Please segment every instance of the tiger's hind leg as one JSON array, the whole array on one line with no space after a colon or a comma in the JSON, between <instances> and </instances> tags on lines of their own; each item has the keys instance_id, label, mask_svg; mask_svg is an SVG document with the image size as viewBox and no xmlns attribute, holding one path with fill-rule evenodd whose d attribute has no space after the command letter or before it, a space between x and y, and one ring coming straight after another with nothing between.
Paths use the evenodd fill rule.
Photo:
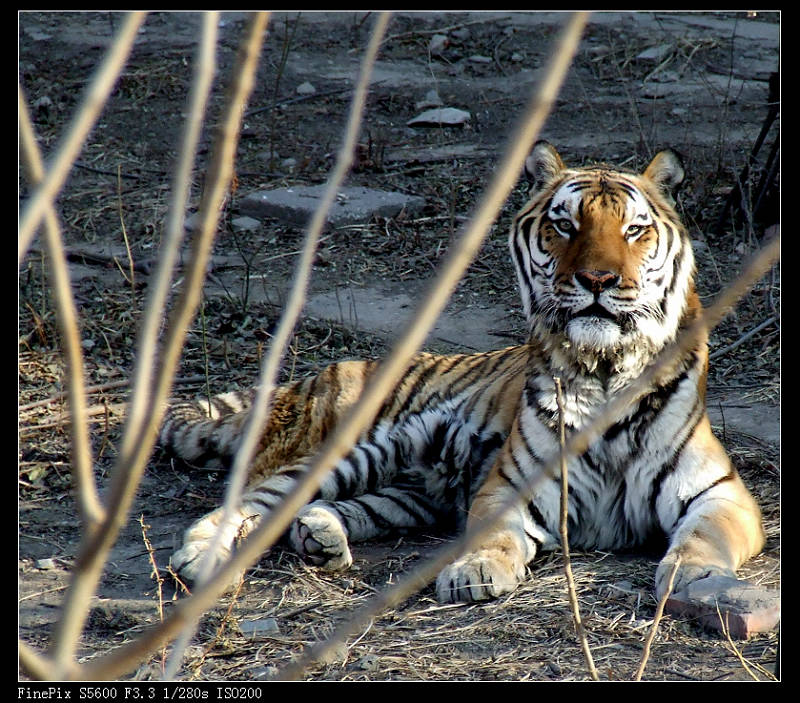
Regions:
<instances>
[{"instance_id":1,"label":"tiger's hind leg","mask_svg":"<svg viewBox=\"0 0 800 703\"><path fill-rule=\"evenodd\" d=\"M442 523L441 508L433 506L423 494L395 487L387 487L352 499L339 501L317 500L304 507L293 522L288 534L289 545L298 553L314 564L328 570L344 570L353 564L349 544Z\"/></svg>"}]
</instances>

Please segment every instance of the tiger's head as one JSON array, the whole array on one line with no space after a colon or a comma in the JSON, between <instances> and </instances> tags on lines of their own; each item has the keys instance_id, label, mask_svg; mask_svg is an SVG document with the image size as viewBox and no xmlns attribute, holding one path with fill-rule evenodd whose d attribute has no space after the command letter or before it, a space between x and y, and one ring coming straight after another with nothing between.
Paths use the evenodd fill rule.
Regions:
<instances>
[{"instance_id":1,"label":"tiger's head","mask_svg":"<svg viewBox=\"0 0 800 703\"><path fill-rule=\"evenodd\" d=\"M532 182L529 200L514 219L509 240L531 336L573 353L592 369L600 360L628 365L631 358L649 357L673 339L681 324L700 309L693 282L694 261L689 238L674 207L674 194L685 175L679 155L668 149L657 154L642 174L630 173L604 165L569 169L551 144L540 140L526 162L526 173Z\"/></svg>"}]
</instances>

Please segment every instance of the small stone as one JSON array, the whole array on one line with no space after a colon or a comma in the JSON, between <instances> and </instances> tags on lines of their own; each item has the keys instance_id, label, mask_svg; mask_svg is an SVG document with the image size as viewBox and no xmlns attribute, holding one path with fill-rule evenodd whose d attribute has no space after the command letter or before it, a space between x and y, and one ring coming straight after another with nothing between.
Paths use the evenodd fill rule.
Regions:
<instances>
[{"instance_id":1,"label":"small stone","mask_svg":"<svg viewBox=\"0 0 800 703\"><path fill-rule=\"evenodd\" d=\"M481 55L471 55L468 60L472 63L483 64L491 64L493 60L489 57Z\"/></svg>"},{"instance_id":2,"label":"small stone","mask_svg":"<svg viewBox=\"0 0 800 703\"><path fill-rule=\"evenodd\" d=\"M441 56L446 48L449 44L449 40L446 35L438 34L434 34L429 43L428 47L429 53L433 56Z\"/></svg>"},{"instance_id":3,"label":"small stone","mask_svg":"<svg viewBox=\"0 0 800 703\"><path fill-rule=\"evenodd\" d=\"M186 216L184 222L184 229L188 232L194 231L200 222L200 217L199 213L193 213Z\"/></svg>"},{"instance_id":4,"label":"small stone","mask_svg":"<svg viewBox=\"0 0 800 703\"><path fill-rule=\"evenodd\" d=\"M55 561L51 558L44 558L36 560L35 565L36 568L42 570L50 570L55 568Z\"/></svg>"},{"instance_id":5,"label":"small stone","mask_svg":"<svg viewBox=\"0 0 800 703\"><path fill-rule=\"evenodd\" d=\"M248 636L271 636L279 633L280 629L276 619L271 617L250 621L244 621L239 623L239 628L243 635Z\"/></svg>"},{"instance_id":6,"label":"small stone","mask_svg":"<svg viewBox=\"0 0 800 703\"><path fill-rule=\"evenodd\" d=\"M368 654L363 657L356 663L356 667L362 670L369 671L373 671L377 669L379 664L380 658L376 655L372 654Z\"/></svg>"},{"instance_id":7,"label":"small stone","mask_svg":"<svg viewBox=\"0 0 800 703\"><path fill-rule=\"evenodd\" d=\"M411 127L430 126L461 126L468 122L471 118L470 113L456 108L440 108L425 111L416 117L407 122L407 126Z\"/></svg>"},{"instance_id":8,"label":"small stone","mask_svg":"<svg viewBox=\"0 0 800 703\"><path fill-rule=\"evenodd\" d=\"M695 619L708 628L722 631L723 627L720 616L726 621L727 630L732 638L745 639L754 633L770 631L776 627L780 620L780 594L779 590L765 589L746 581L724 576L710 576L691 583L679 592L671 594L666 603L665 611L683 618Z\"/></svg>"},{"instance_id":9,"label":"small stone","mask_svg":"<svg viewBox=\"0 0 800 703\"><path fill-rule=\"evenodd\" d=\"M417 110L424 110L432 108L438 108L443 106L443 102L436 90L430 90L421 101L417 102L415 106Z\"/></svg>"},{"instance_id":10,"label":"small stone","mask_svg":"<svg viewBox=\"0 0 800 703\"><path fill-rule=\"evenodd\" d=\"M231 222L232 229L238 232L254 232L259 230L261 226L260 221L251 217L245 216L235 218Z\"/></svg>"},{"instance_id":11,"label":"small stone","mask_svg":"<svg viewBox=\"0 0 800 703\"><path fill-rule=\"evenodd\" d=\"M636 58L641 61L646 61L655 63L659 63L668 57L674 50L673 44L661 44L644 50L637 55Z\"/></svg>"},{"instance_id":12,"label":"small stone","mask_svg":"<svg viewBox=\"0 0 800 703\"><path fill-rule=\"evenodd\" d=\"M645 98L656 99L664 98L676 92L672 86L659 83L647 83L641 87L639 92L641 97Z\"/></svg>"},{"instance_id":13,"label":"small stone","mask_svg":"<svg viewBox=\"0 0 800 703\"><path fill-rule=\"evenodd\" d=\"M48 96L42 96L34 101L33 106L34 110L42 112L47 112L53 107L53 103L52 99Z\"/></svg>"},{"instance_id":14,"label":"small stone","mask_svg":"<svg viewBox=\"0 0 800 703\"><path fill-rule=\"evenodd\" d=\"M41 31L28 29L26 33L32 40L37 42L42 41L48 41L52 39L52 35Z\"/></svg>"},{"instance_id":15,"label":"small stone","mask_svg":"<svg viewBox=\"0 0 800 703\"><path fill-rule=\"evenodd\" d=\"M595 44L597 45L590 46L586 49L587 53L593 56L603 56L609 53L611 49L608 45L604 44Z\"/></svg>"},{"instance_id":16,"label":"small stone","mask_svg":"<svg viewBox=\"0 0 800 703\"><path fill-rule=\"evenodd\" d=\"M311 95L317 92L315 86L307 81L298 86L296 89L297 95Z\"/></svg>"},{"instance_id":17,"label":"small stone","mask_svg":"<svg viewBox=\"0 0 800 703\"><path fill-rule=\"evenodd\" d=\"M627 580L623 580L613 584L609 584L609 588L621 592L628 594L632 593L634 591L632 582Z\"/></svg>"},{"instance_id":18,"label":"small stone","mask_svg":"<svg viewBox=\"0 0 800 703\"><path fill-rule=\"evenodd\" d=\"M266 666L264 667L259 667L253 671L253 679L255 680L264 681L273 679L278 674L279 670L276 666Z\"/></svg>"}]
</instances>

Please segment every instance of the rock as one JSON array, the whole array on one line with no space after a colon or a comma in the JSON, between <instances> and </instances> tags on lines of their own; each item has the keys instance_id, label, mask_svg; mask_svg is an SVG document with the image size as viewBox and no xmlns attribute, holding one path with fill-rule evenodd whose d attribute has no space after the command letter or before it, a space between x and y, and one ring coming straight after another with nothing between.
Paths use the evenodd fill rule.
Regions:
<instances>
[{"instance_id":1,"label":"rock","mask_svg":"<svg viewBox=\"0 0 800 703\"><path fill-rule=\"evenodd\" d=\"M776 627L780 620L780 592L776 590L768 590L746 581L724 576L710 576L689 584L686 588L669 596L664 611L683 618L695 619L707 628L723 631L720 615L727 621L727 628L731 638L744 639L755 633L769 631Z\"/></svg>"},{"instance_id":2,"label":"rock","mask_svg":"<svg viewBox=\"0 0 800 703\"><path fill-rule=\"evenodd\" d=\"M55 568L55 561L51 558L42 558L35 561L35 567L40 570L50 570Z\"/></svg>"},{"instance_id":3,"label":"rock","mask_svg":"<svg viewBox=\"0 0 800 703\"><path fill-rule=\"evenodd\" d=\"M415 106L418 110L423 110L431 108L438 108L443 106L443 102L436 90L430 90L421 101L417 102Z\"/></svg>"},{"instance_id":4,"label":"rock","mask_svg":"<svg viewBox=\"0 0 800 703\"><path fill-rule=\"evenodd\" d=\"M492 64L493 58L481 55L471 55L468 59L471 63L484 64Z\"/></svg>"},{"instance_id":5,"label":"rock","mask_svg":"<svg viewBox=\"0 0 800 703\"><path fill-rule=\"evenodd\" d=\"M388 289L374 286L362 288L351 286L344 290L320 292L310 296L305 309L309 316L325 320L334 320L352 329L364 330L391 340L395 339L397 332L407 324L417 308L418 302L412 294L401 286ZM430 333L429 342L435 340L453 345L464 351L486 351L497 348L498 340L491 332L506 315L504 305L459 307L458 312L451 310L440 316Z\"/></svg>"},{"instance_id":6,"label":"rock","mask_svg":"<svg viewBox=\"0 0 800 703\"><path fill-rule=\"evenodd\" d=\"M661 44L644 50L637 55L636 60L659 63L669 56L674 50L674 46L671 44Z\"/></svg>"},{"instance_id":7,"label":"rock","mask_svg":"<svg viewBox=\"0 0 800 703\"><path fill-rule=\"evenodd\" d=\"M433 56L441 56L449 43L448 37L446 35L438 34L434 34L429 43L428 47L429 53Z\"/></svg>"},{"instance_id":8,"label":"rock","mask_svg":"<svg viewBox=\"0 0 800 703\"><path fill-rule=\"evenodd\" d=\"M296 89L297 95L311 95L316 93L316 88L310 82L306 81L298 86Z\"/></svg>"},{"instance_id":9,"label":"rock","mask_svg":"<svg viewBox=\"0 0 800 703\"><path fill-rule=\"evenodd\" d=\"M412 127L430 127L453 126L461 126L467 123L471 118L470 113L456 108L440 108L428 110L407 122L407 126Z\"/></svg>"},{"instance_id":10,"label":"rock","mask_svg":"<svg viewBox=\"0 0 800 703\"><path fill-rule=\"evenodd\" d=\"M715 393L707 400L707 409L710 421L720 437L724 431L731 430L755 437L759 440L773 446L780 446L781 438L781 425L780 406L776 404L758 403L740 393Z\"/></svg>"},{"instance_id":11,"label":"rock","mask_svg":"<svg viewBox=\"0 0 800 703\"><path fill-rule=\"evenodd\" d=\"M279 672L278 668L274 666L263 666L255 669L252 673L253 679L257 681L265 681L270 680L277 676Z\"/></svg>"},{"instance_id":12,"label":"rock","mask_svg":"<svg viewBox=\"0 0 800 703\"><path fill-rule=\"evenodd\" d=\"M199 212L195 212L187 215L184 220L184 228L186 232L192 232L199 226L201 219Z\"/></svg>"},{"instance_id":13,"label":"rock","mask_svg":"<svg viewBox=\"0 0 800 703\"><path fill-rule=\"evenodd\" d=\"M280 630L277 620L271 617L250 621L244 621L239 623L239 628L243 635L255 637L260 636L270 636L278 634Z\"/></svg>"},{"instance_id":14,"label":"rock","mask_svg":"<svg viewBox=\"0 0 800 703\"><path fill-rule=\"evenodd\" d=\"M231 221L231 225L234 230L238 232L254 232L259 230L261 226L260 221L251 217L243 216L235 218Z\"/></svg>"},{"instance_id":15,"label":"rock","mask_svg":"<svg viewBox=\"0 0 800 703\"><path fill-rule=\"evenodd\" d=\"M665 86L664 84L656 83L647 83L640 88L639 93L642 98L661 99L675 92L670 86Z\"/></svg>"},{"instance_id":16,"label":"rock","mask_svg":"<svg viewBox=\"0 0 800 703\"><path fill-rule=\"evenodd\" d=\"M328 223L335 227L349 224L366 223L375 216L386 217L394 217L403 210L413 214L421 210L425 202L423 198L396 192L372 190L362 187L348 187L340 191L328 214ZM289 223L304 226L308 223L319 204L327 186L299 186L289 188L258 191L247 196L240 201L239 210L243 214L258 218L273 217Z\"/></svg>"},{"instance_id":17,"label":"rock","mask_svg":"<svg viewBox=\"0 0 800 703\"><path fill-rule=\"evenodd\" d=\"M372 654L368 654L363 657L356 663L356 668L367 671L374 671L378 669L380 661L380 658L376 655Z\"/></svg>"}]
</instances>

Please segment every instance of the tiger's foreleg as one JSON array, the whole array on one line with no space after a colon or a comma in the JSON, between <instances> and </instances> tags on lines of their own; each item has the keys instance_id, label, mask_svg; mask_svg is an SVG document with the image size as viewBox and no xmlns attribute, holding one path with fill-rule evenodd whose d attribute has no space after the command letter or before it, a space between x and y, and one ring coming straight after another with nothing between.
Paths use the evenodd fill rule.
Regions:
<instances>
[{"instance_id":1,"label":"tiger's foreleg","mask_svg":"<svg viewBox=\"0 0 800 703\"><path fill-rule=\"evenodd\" d=\"M673 476L663 482L662 495L656 505L662 526L670 537L669 549L656 570L656 595L661 598L667 587L669 576L677 559L681 559L671 590L678 592L695 581L711 575L736 576L735 572L743 563L762 549L765 540L760 510L756 502L731 464L723 448L712 434L706 418L700 425L682 454ZM696 475L715 476L719 477L691 498L682 510L676 509L681 503L675 500Z\"/></svg>"},{"instance_id":2,"label":"tiger's foreleg","mask_svg":"<svg viewBox=\"0 0 800 703\"><path fill-rule=\"evenodd\" d=\"M478 601L493 598L514 590L525 576L526 566L540 550L554 546L556 538L545 530L536 516L531 503L523 504L519 491L502 467L510 460L511 451L507 443L499 461L476 497L470 510L467 526L468 530L497 515L499 511L509 505L500 520L480 543L477 549L463 556L444 569L437 578L437 597L441 602Z\"/></svg>"}]
</instances>

